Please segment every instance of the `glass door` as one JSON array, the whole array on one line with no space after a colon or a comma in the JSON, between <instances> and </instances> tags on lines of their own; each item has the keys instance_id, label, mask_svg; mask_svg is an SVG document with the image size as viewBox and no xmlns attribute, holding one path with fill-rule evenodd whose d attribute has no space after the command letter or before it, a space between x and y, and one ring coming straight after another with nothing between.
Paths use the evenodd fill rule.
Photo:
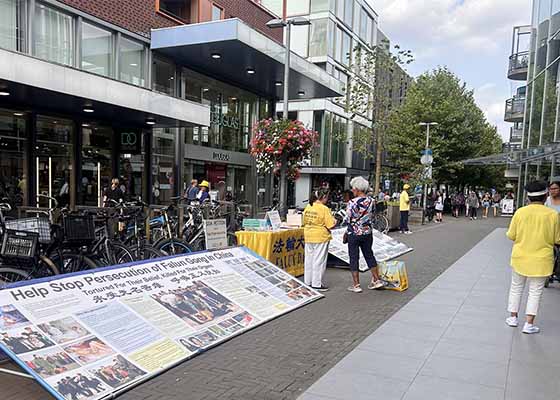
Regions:
<instances>
[{"instance_id":1,"label":"glass door","mask_svg":"<svg viewBox=\"0 0 560 400\"><path fill-rule=\"evenodd\" d=\"M70 177L72 170L72 141L74 129L73 121L42 116L37 116L37 121L36 130L37 134L36 159L36 194L43 194L56 199L61 207L70 205L70 196L73 189L70 183ZM53 201L38 196L36 201L37 207L54 207Z\"/></svg>"},{"instance_id":2,"label":"glass door","mask_svg":"<svg viewBox=\"0 0 560 400\"><path fill-rule=\"evenodd\" d=\"M103 196L104 190L108 188L113 177L112 168L113 130L108 127L87 124L82 126L82 165L79 186L79 190L78 205L86 206L99 207L103 206Z\"/></svg>"}]
</instances>

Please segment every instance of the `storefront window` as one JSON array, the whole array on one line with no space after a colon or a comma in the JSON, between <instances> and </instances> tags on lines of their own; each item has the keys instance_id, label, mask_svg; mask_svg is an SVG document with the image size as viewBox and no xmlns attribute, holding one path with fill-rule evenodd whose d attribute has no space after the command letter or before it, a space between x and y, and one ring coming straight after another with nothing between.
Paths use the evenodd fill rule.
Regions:
<instances>
[{"instance_id":1,"label":"storefront window","mask_svg":"<svg viewBox=\"0 0 560 400\"><path fill-rule=\"evenodd\" d=\"M112 46L112 33L108 31L87 23L82 23L81 51L81 68L86 71L104 76L111 76Z\"/></svg>"},{"instance_id":2,"label":"storefront window","mask_svg":"<svg viewBox=\"0 0 560 400\"><path fill-rule=\"evenodd\" d=\"M27 189L29 174L28 170L26 124L24 116L19 112L12 110L0 109L0 198L7 198L9 203L15 208L19 206L28 204L27 197Z\"/></svg>"},{"instance_id":3,"label":"storefront window","mask_svg":"<svg viewBox=\"0 0 560 400\"><path fill-rule=\"evenodd\" d=\"M16 51L22 51L24 47L25 17L25 1L21 0L0 0L0 47Z\"/></svg>"},{"instance_id":4,"label":"storefront window","mask_svg":"<svg viewBox=\"0 0 560 400\"><path fill-rule=\"evenodd\" d=\"M113 177L112 170L112 161L113 137L114 133L112 129L108 127L98 126L90 126L86 127L82 127L82 166L80 174L78 204L80 205L95 206L99 207L103 206L102 200L104 190L108 188Z\"/></svg>"},{"instance_id":5,"label":"storefront window","mask_svg":"<svg viewBox=\"0 0 560 400\"><path fill-rule=\"evenodd\" d=\"M325 18L326 19L313 20L310 29L309 57L323 57L327 55L327 43L328 35L327 31L328 23L329 19Z\"/></svg>"},{"instance_id":6,"label":"storefront window","mask_svg":"<svg viewBox=\"0 0 560 400\"><path fill-rule=\"evenodd\" d=\"M153 89L157 91L171 96L175 96L176 91L175 78L175 65L162 59L158 58L154 58L153 65Z\"/></svg>"},{"instance_id":7,"label":"storefront window","mask_svg":"<svg viewBox=\"0 0 560 400\"><path fill-rule=\"evenodd\" d=\"M141 141L140 152L136 154L127 152L127 150L120 149L119 160L119 176L125 189L125 195L130 199L135 199L143 195L143 184L146 178L144 174L145 156L145 151L144 136L141 131L135 132L136 138Z\"/></svg>"},{"instance_id":8,"label":"storefront window","mask_svg":"<svg viewBox=\"0 0 560 400\"><path fill-rule=\"evenodd\" d=\"M145 49L143 44L122 37L120 41L119 58L119 80L139 86L144 86L145 82L144 77L144 67Z\"/></svg>"},{"instance_id":9,"label":"storefront window","mask_svg":"<svg viewBox=\"0 0 560 400\"><path fill-rule=\"evenodd\" d=\"M73 121L51 117L41 116L37 116L36 129L37 136L36 159L36 190L38 194L46 194L57 199L61 206L68 205L70 201L70 196L74 188L71 187L70 176L73 168L72 163L73 146L72 141L74 134L74 126ZM54 206L51 202L44 200L39 200L38 204L42 206Z\"/></svg>"},{"instance_id":10,"label":"storefront window","mask_svg":"<svg viewBox=\"0 0 560 400\"><path fill-rule=\"evenodd\" d=\"M153 136L152 177L153 186L152 191L153 198L156 204L169 204L171 196L173 198L173 186L174 184L173 169L175 157L175 142L178 128L166 128L164 129L153 129Z\"/></svg>"},{"instance_id":11,"label":"storefront window","mask_svg":"<svg viewBox=\"0 0 560 400\"><path fill-rule=\"evenodd\" d=\"M37 4L35 11L35 16L33 34L34 38L33 55L46 60L72 66L74 59L74 20L72 16L68 15L42 4Z\"/></svg>"}]
</instances>

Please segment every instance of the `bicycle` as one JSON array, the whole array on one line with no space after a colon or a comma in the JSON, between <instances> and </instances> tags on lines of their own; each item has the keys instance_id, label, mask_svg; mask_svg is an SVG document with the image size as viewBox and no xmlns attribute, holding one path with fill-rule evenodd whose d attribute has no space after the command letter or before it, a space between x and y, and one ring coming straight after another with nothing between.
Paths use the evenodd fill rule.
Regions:
<instances>
[{"instance_id":1,"label":"bicycle","mask_svg":"<svg viewBox=\"0 0 560 400\"><path fill-rule=\"evenodd\" d=\"M193 251L187 242L179 237L178 232L179 222L177 218L173 218L170 216L170 212L178 207L178 203L181 199L181 197L174 197L170 199L174 202L171 205L158 208L162 215L150 221L150 227L151 237L155 238L153 243L153 247L165 255L187 254Z\"/></svg>"}]
</instances>

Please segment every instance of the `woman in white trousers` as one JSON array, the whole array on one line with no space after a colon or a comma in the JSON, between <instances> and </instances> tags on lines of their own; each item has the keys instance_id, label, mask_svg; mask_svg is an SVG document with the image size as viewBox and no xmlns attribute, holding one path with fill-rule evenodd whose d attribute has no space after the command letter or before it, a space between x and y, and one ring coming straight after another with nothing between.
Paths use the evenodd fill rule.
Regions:
<instances>
[{"instance_id":1,"label":"woman in white trousers","mask_svg":"<svg viewBox=\"0 0 560 400\"><path fill-rule=\"evenodd\" d=\"M543 205L547 198L547 185L543 182L532 182L527 185L526 189L530 204L517 210L511 222L507 235L514 243L511 257L512 279L509 297L508 308L510 315L505 322L512 327L518 327L518 316L521 300L525 286L529 286L529 292L526 311L526 320L522 332L528 334L538 333L540 329L534 323L536 317L546 281L553 271L554 261L554 244L560 244L560 217L556 211Z\"/></svg>"},{"instance_id":2,"label":"woman in white trousers","mask_svg":"<svg viewBox=\"0 0 560 400\"><path fill-rule=\"evenodd\" d=\"M324 284L323 279L327 263L329 242L332 238L330 230L337 224L332 215L331 211L326 205L328 201L329 193L326 189L322 189L317 192L313 193L308 204L303 214L303 220L305 243L305 259L304 278L305 284L318 291L327 291L328 287Z\"/></svg>"}]
</instances>

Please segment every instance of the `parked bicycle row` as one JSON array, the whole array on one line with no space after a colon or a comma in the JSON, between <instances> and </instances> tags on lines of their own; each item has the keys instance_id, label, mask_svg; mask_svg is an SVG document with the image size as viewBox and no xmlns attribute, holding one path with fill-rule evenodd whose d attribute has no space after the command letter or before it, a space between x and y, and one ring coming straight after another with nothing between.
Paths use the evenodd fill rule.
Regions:
<instances>
[{"instance_id":1,"label":"parked bicycle row","mask_svg":"<svg viewBox=\"0 0 560 400\"><path fill-rule=\"evenodd\" d=\"M37 196L48 200L52 207L42 208L29 208L22 210L25 214L23 218L14 219L6 216L12 209L9 203L0 203L0 287L18 281L45 277L166 256L200 251L206 248L202 219L226 219L229 244L235 245L235 233L245 215L235 203L190 202L178 197L172 199L172 204L167 206L148 205L141 200L125 202L108 199L109 207L97 208L84 208L74 211L59 207L56 199L45 195Z\"/></svg>"}]
</instances>

